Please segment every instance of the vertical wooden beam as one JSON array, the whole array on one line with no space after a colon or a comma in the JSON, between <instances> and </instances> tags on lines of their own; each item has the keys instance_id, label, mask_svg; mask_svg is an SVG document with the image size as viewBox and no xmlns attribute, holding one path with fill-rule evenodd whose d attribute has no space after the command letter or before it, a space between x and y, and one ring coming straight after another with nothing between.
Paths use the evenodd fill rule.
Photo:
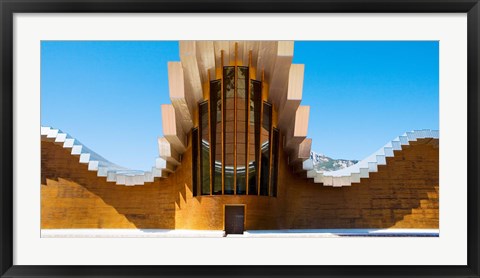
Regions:
<instances>
[{"instance_id":1,"label":"vertical wooden beam","mask_svg":"<svg viewBox=\"0 0 480 278\"><path fill-rule=\"evenodd\" d=\"M250 138L250 109L251 79L251 75L250 73L252 69L252 63L251 65L252 55L252 51L248 51L248 61L249 73L247 77L246 78L248 79L247 92L246 100L248 104L247 107L247 115L246 134L247 132L246 141L246 191L246 195L249 195L249 160Z\"/></svg>"},{"instance_id":2,"label":"vertical wooden beam","mask_svg":"<svg viewBox=\"0 0 480 278\"><path fill-rule=\"evenodd\" d=\"M230 41L229 44L229 61L230 61L229 65L234 66L232 65L242 66L247 64L243 62L243 60L245 41Z\"/></svg>"},{"instance_id":3,"label":"vertical wooden beam","mask_svg":"<svg viewBox=\"0 0 480 278\"><path fill-rule=\"evenodd\" d=\"M249 67L253 69L257 67L258 54L259 46L259 42L257 41L244 41L244 45L243 52L244 52L243 59L243 64L245 65L249 65ZM255 75L250 78L252 79L256 79L256 75Z\"/></svg>"},{"instance_id":4,"label":"vertical wooden beam","mask_svg":"<svg viewBox=\"0 0 480 278\"><path fill-rule=\"evenodd\" d=\"M236 65L239 66L244 66L247 65L243 63L243 57L244 53L245 41L239 41L237 42L236 59Z\"/></svg>"},{"instance_id":5,"label":"vertical wooden beam","mask_svg":"<svg viewBox=\"0 0 480 278\"><path fill-rule=\"evenodd\" d=\"M208 114L207 116L208 120L208 124L207 128L208 132L208 138L210 147L209 152L209 177L210 177L209 182L210 192L209 190L209 195L213 195L212 188L212 171L211 167L212 163L212 143L211 138L212 138L211 134L210 119L211 119L210 112L210 104L211 100L210 95L211 88L210 87L210 82L207 82L205 88L206 86L206 96L205 100L208 101L207 104L207 108ZM199 131L199 139L201 143L202 137L202 135ZM200 155L202 151L201 149L201 145L200 145L199 149ZM199 125L201 125L201 121L199 117ZM200 106L200 102L199 105L197 106ZM200 131L201 129L198 130Z\"/></svg>"},{"instance_id":6,"label":"vertical wooden beam","mask_svg":"<svg viewBox=\"0 0 480 278\"><path fill-rule=\"evenodd\" d=\"M227 54L228 55L229 63L229 64L227 65L232 66L236 65L236 55L237 45L237 41L229 41L229 50Z\"/></svg>"},{"instance_id":7,"label":"vertical wooden beam","mask_svg":"<svg viewBox=\"0 0 480 278\"><path fill-rule=\"evenodd\" d=\"M221 110L222 116L222 131L221 129L222 137L221 135L222 141L222 151L221 149L222 155L221 154L222 160L222 170L221 168L222 174L222 195L224 195L225 179L225 131L224 133L226 123L225 122L225 116L224 112L225 108L224 105L227 101L224 101L224 82L223 69L224 63L223 61L224 57L223 51L220 51L220 65L219 63L220 68L221 90L221 106L222 112Z\"/></svg>"},{"instance_id":8,"label":"vertical wooden beam","mask_svg":"<svg viewBox=\"0 0 480 278\"><path fill-rule=\"evenodd\" d=\"M210 145L209 152L209 156L210 160L209 162L209 166L210 184L209 182L210 188L210 194L208 195L213 195L213 186L212 188L213 180L213 172L212 165L215 158L213 156L213 146L212 142L211 125L211 112L212 114L211 107L211 103L212 99L210 97L207 104L208 114L208 125L207 130L208 128L209 144ZM210 95L211 89L209 85L208 90L209 95Z\"/></svg>"},{"instance_id":9,"label":"vertical wooden beam","mask_svg":"<svg viewBox=\"0 0 480 278\"><path fill-rule=\"evenodd\" d=\"M200 165L201 165L200 161L201 157L200 152L201 154L201 139L200 128L198 128L197 133L198 134L196 143L198 147L197 148L197 153L192 155L195 155L198 163L197 164L197 172L195 173L197 176L196 193L198 194L195 196L201 196L202 194L201 189L201 185L202 183L200 171L202 171Z\"/></svg>"},{"instance_id":10,"label":"vertical wooden beam","mask_svg":"<svg viewBox=\"0 0 480 278\"><path fill-rule=\"evenodd\" d=\"M216 68L220 67L221 70L223 70L223 66L231 64L230 63L229 55L227 55L230 51L229 41L214 41L215 60Z\"/></svg>"},{"instance_id":11,"label":"vertical wooden beam","mask_svg":"<svg viewBox=\"0 0 480 278\"><path fill-rule=\"evenodd\" d=\"M234 195L236 195L236 181L237 163L236 158L237 160L237 95L238 76L237 71L237 57L238 45L235 41L234 50L234 74L234 99L233 97L234 103L234 155L234 176L233 181L234 191Z\"/></svg>"},{"instance_id":12,"label":"vertical wooden beam","mask_svg":"<svg viewBox=\"0 0 480 278\"><path fill-rule=\"evenodd\" d=\"M267 187L268 196L271 196L270 188L270 184L271 182L273 169L272 168L272 161L273 145L272 147L273 139L273 115L274 107L272 103L271 106L270 122L269 141L269 175Z\"/></svg>"},{"instance_id":13,"label":"vertical wooden beam","mask_svg":"<svg viewBox=\"0 0 480 278\"><path fill-rule=\"evenodd\" d=\"M253 55L252 51L249 51L249 76L250 80L255 80L256 78L256 69L254 65L253 64Z\"/></svg>"},{"instance_id":14,"label":"vertical wooden beam","mask_svg":"<svg viewBox=\"0 0 480 278\"><path fill-rule=\"evenodd\" d=\"M239 48L238 42L235 42L234 49L235 53L234 51L234 62L235 62L234 66L236 67L238 64L238 46Z\"/></svg>"},{"instance_id":15,"label":"vertical wooden beam","mask_svg":"<svg viewBox=\"0 0 480 278\"><path fill-rule=\"evenodd\" d=\"M203 97L204 95L204 100L209 99L210 91L209 92L210 85L210 81L207 82L205 83L204 88ZM209 71L208 69L207 73L207 77L209 81L210 80L212 74L210 69Z\"/></svg>"},{"instance_id":16,"label":"vertical wooden beam","mask_svg":"<svg viewBox=\"0 0 480 278\"><path fill-rule=\"evenodd\" d=\"M261 162L262 152L261 147L262 143L261 140L261 136L263 125L263 109L264 93L265 77L264 70L261 70L261 82L262 86L260 100L260 139L259 146L255 146L256 148L260 148L257 166L258 166L257 186L258 196L260 196L261 186Z\"/></svg>"}]
</instances>

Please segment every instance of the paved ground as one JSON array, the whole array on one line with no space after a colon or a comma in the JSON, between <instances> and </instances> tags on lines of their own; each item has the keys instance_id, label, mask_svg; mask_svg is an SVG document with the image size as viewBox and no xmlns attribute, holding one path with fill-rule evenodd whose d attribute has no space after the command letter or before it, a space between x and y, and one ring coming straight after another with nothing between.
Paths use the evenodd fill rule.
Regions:
<instances>
[{"instance_id":1,"label":"paved ground","mask_svg":"<svg viewBox=\"0 0 480 278\"><path fill-rule=\"evenodd\" d=\"M270 231L266 230L260 231L246 231L245 234L248 237L367 237L419 237L439 237L439 229L309 229L305 230L297 229L295 230L278 230Z\"/></svg>"},{"instance_id":2,"label":"paved ground","mask_svg":"<svg viewBox=\"0 0 480 278\"><path fill-rule=\"evenodd\" d=\"M282 238L329 237L439 237L439 229L343 229L315 229L303 230L297 229L295 230L266 230L246 231L241 235L228 235L227 238ZM185 237L194 238L216 238L225 237L224 231L216 230L203 231L201 230L184 230L140 229L43 229L41 232L41 238L110 238L114 237L123 238L181 238Z\"/></svg>"}]
</instances>

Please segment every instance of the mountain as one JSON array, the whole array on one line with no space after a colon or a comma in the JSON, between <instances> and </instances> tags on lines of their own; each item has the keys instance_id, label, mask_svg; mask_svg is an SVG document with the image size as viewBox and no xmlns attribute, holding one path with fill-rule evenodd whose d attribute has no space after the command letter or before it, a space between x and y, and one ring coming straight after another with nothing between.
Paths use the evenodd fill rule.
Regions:
<instances>
[{"instance_id":1,"label":"mountain","mask_svg":"<svg viewBox=\"0 0 480 278\"><path fill-rule=\"evenodd\" d=\"M310 157L313 161L313 165L315 170L320 171L333 171L345 168L353 165L359 162L357 160L335 159L328 157L323 154L312 152L311 151Z\"/></svg>"}]
</instances>

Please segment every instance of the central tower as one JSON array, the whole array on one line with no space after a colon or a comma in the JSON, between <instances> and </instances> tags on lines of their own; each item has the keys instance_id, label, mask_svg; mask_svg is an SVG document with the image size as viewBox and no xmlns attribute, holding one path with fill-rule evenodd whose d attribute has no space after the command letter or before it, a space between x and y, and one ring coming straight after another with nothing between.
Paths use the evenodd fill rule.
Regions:
<instances>
[{"instance_id":1,"label":"central tower","mask_svg":"<svg viewBox=\"0 0 480 278\"><path fill-rule=\"evenodd\" d=\"M194 188L194 195L253 195L276 196L278 160L278 130L274 129L272 104L267 101L268 95L262 80L255 80L256 70L251 64L252 50L248 54L248 65L242 65L238 58L238 43L235 43L235 48L233 60L229 65L224 65L224 50L220 54L221 58L220 68L215 69L215 79L210 81L204 93L205 100L198 104L198 126L193 130L192 143L197 145L192 154L194 175L198 175Z\"/></svg>"},{"instance_id":2,"label":"central tower","mask_svg":"<svg viewBox=\"0 0 480 278\"><path fill-rule=\"evenodd\" d=\"M192 171L192 181L191 190L193 196L235 195L277 196L279 152L285 152L292 170L303 169L301 163L309 157L311 140L306 138L309 110L309 106L300 106L303 83L304 66L292 64L293 52L293 41L184 41L180 43L180 62L169 62L169 86L172 105L162 105L163 128L165 137L160 144L160 155L171 165L179 164L183 153L188 152L191 143Z\"/></svg>"}]
</instances>

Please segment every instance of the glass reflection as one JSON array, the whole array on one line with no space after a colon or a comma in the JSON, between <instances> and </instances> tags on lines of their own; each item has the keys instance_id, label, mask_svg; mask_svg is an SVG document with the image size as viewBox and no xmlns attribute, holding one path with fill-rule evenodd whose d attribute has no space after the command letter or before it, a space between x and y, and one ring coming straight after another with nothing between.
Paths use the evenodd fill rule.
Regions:
<instances>
[{"instance_id":1,"label":"glass reflection","mask_svg":"<svg viewBox=\"0 0 480 278\"><path fill-rule=\"evenodd\" d=\"M278 161L279 137L279 133L278 129L273 129L272 150L272 163L271 170L272 174L270 184L270 194L268 195L275 197L277 196L277 189L278 167Z\"/></svg>"},{"instance_id":2,"label":"glass reflection","mask_svg":"<svg viewBox=\"0 0 480 278\"><path fill-rule=\"evenodd\" d=\"M246 193L246 163L247 159L246 157L247 139L248 103L247 98L248 90L247 92L248 80L248 67L237 67L236 109L237 116L236 119L236 184L236 194L242 195Z\"/></svg>"},{"instance_id":3,"label":"glass reflection","mask_svg":"<svg viewBox=\"0 0 480 278\"><path fill-rule=\"evenodd\" d=\"M224 67L223 74L224 90L223 94L224 100L223 99L224 110L224 160L225 166L224 170L225 175L224 180L224 194L234 194L234 162L235 118L235 67Z\"/></svg>"},{"instance_id":4,"label":"glass reflection","mask_svg":"<svg viewBox=\"0 0 480 278\"><path fill-rule=\"evenodd\" d=\"M201 175L201 195L210 195L210 151L209 136L209 132L208 125L209 127L208 110L208 102L206 101L200 104L200 123L201 145L200 161Z\"/></svg>"},{"instance_id":5,"label":"glass reflection","mask_svg":"<svg viewBox=\"0 0 480 278\"><path fill-rule=\"evenodd\" d=\"M260 112L261 90L261 81L251 80L250 87L250 92L249 107L250 113L249 117L248 140L248 195L258 195L257 184L257 159L259 156L259 148L254 146L259 146L260 138Z\"/></svg>"},{"instance_id":6,"label":"glass reflection","mask_svg":"<svg viewBox=\"0 0 480 278\"><path fill-rule=\"evenodd\" d=\"M199 104L199 128L192 130L192 151L193 161L192 165L193 177L192 176L193 186L192 190L194 195L226 194L276 196L277 192L279 130L273 129L272 117L273 109L271 104L262 101L262 82L249 79L249 67L243 67L225 66L223 70L223 79L210 81L209 101L205 101Z\"/></svg>"},{"instance_id":7,"label":"glass reflection","mask_svg":"<svg viewBox=\"0 0 480 278\"><path fill-rule=\"evenodd\" d=\"M271 105L264 102L263 105L263 115L261 132L260 137L261 137L260 141L261 151L261 166L260 189L260 195L267 196L268 194L269 179L270 169L270 138L271 122L272 112Z\"/></svg>"},{"instance_id":8,"label":"glass reflection","mask_svg":"<svg viewBox=\"0 0 480 278\"><path fill-rule=\"evenodd\" d=\"M212 194L222 194L222 113L221 84L221 80L215 80L210 82L210 95L211 127L211 133L212 156L213 156L212 163L213 174L212 187L213 191Z\"/></svg>"},{"instance_id":9,"label":"glass reflection","mask_svg":"<svg viewBox=\"0 0 480 278\"><path fill-rule=\"evenodd\" d=\"M192 190L193 196L197 196L198 178L198 128L194 128L192 131Z\"/></svg>"}]
</instances>

